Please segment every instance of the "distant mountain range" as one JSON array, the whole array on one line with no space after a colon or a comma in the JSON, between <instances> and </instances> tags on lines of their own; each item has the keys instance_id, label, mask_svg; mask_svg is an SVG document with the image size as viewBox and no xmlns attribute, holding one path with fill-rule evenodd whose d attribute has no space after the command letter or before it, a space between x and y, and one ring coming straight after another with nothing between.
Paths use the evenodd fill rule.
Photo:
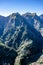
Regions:
<instances>
[{"instance_id":1,"label":"distant mountain range","mask_svg":"<svg viewBox=\"0 0 43 65\"><path fill-rule=\"evenodd\" d=\"M0 64L2 64L2 65L6 63L9 63L11 65L28 65L33 62L34 62L39 58L42 53L43 45L43 15L38 16L36 13L26 13L22 15L21 15L18 13L12 13L12 14L6 17L2 16L0 16Z\"/></svg>"}]
</instances>

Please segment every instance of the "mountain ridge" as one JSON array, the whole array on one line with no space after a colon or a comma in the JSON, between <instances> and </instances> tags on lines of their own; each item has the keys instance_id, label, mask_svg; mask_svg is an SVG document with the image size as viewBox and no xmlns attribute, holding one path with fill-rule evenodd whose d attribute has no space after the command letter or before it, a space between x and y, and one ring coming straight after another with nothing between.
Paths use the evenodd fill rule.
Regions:
<instances>
[{"instance_id":1,"label":"mountain ridge","mask_svg":"<svg viewBox=\"0 0 43 65\"><path fill-rule=\"evenodd\" d=\"M3 18L0 18L0 34L1 32L0 37L1 38L0 41L1 41L0 43L1 44L2 41L2 44L3 46L4 44L3 49L5 45L5 48L6 46L8 48L9 46L9 50L8 50L9 52L11 47L12 48L11 52L8 53L9 56L8 57L10 56L9 60L8 61L7 57L6 58L5 56L6 60L7 61L1 60L7 63L10 63L12 65L17 65L16 63L18 58L18 63L21 63L19 64L18 65L25 65L23 64L27 65L31 63L29 62L34 62L35 61L39 58L42 53L42 51L43 47L42 49L43 43L43 21L40 17L39 15L38 17L36 13L28 13L21 15L18 13L12 13L12 14L4 18L1 16ZM11 62L10 58L11 59L12 57L12 64ZM2 50L3 51L2 47L1 46L1 45L0 46ZM14 53L18 55L13 55ZM5 52L6 48L4 49L4 50ZM4 55L6 56L6 54ZM16 50L13 50L14 49Z\"/></svg>"}]
</instances>

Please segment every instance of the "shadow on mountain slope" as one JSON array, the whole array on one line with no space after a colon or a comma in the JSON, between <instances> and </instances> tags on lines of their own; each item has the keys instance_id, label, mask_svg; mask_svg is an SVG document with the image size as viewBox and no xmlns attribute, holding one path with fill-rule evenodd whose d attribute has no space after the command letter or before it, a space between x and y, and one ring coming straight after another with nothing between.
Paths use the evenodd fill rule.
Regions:
<instances>
[{"instance_id":1,"label":"shadow on mountain slope","mask_svg":"<svg viewBox=\"0 0 43 65\"><path fill-rule=\"evenodd\" d=\"M41 21L38 16L37 17L34 13L34 15L32 14L29 14L29 18L28 16L29 20L28 20L23 16L22 16L18 13L14 13L10 15L11 16L6 17L4 21L5 21L4 23L2 19L0 19L1 20L0 24L2 24L1 27L0 33L1 32L3 31L3 33L1 33L0 36L2 34L1 39L2 39L1 42L3 43L0 43L0 58L1 56L0 62L4 63L3 62L3 61L7 63L10 63L11 65L15 64L13 65L28 65L33 62L37 61L37 59L41 56L42 52L43 42L43 37L41 35L40 31L35 28L33 23L37 23L36 24L40 22L41 22ZM35 19L34 16L35 15Z\"/></svg>"}]
</instances>

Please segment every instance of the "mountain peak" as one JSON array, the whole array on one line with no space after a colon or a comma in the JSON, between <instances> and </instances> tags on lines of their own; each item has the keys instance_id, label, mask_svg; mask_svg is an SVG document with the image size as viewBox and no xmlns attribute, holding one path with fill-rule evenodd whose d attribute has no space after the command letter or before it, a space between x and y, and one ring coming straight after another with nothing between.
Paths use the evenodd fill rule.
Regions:
<instances>
[{"instance_id":1,"label":"mountain peak","mask_svg":"<svg viewBox=\"0 0 43 65\"><path fill-rule=\"evenodd\" d=\"M34 16L32 17L36 16L36 13L28 13L28 12L22 15L27 16Z\"/></svg>"},{"instance_id":2,"label":"mountain peak","mask_svg":"<svg viewBox=\"0 0 43 65\"><path fill-rule=\"evenodd\" d=\"M17 12L18 13L12 13L12 16L19 16L21 15Z\"/></svg>"},{"instance_id":3,"label":"mountain peak","mask_svg":"<svg viewBox=\"0 0 43 65\"><path fill-rule=\"evenodd\" d=\"M21 16L18 12L16 13L12 13L10 16L10 17L15 19L16 18L20 18Z\"/></svg>"}]
</instances>

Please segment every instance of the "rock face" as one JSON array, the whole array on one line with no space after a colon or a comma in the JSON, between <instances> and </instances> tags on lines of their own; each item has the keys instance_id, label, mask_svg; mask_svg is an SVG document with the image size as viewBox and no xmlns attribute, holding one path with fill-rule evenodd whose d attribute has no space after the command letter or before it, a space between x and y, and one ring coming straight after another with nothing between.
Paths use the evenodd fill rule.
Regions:
<instances>
[{"instance_id":1,"label":"rock face","mask_svg":"<svg viewBox=\"0 0 43 65\"><path fill-rule=\"evenodd\" d=\"M23 14L23 15L27 20L30 25L34 26L35 29L40 32L43 37L43 15L37 16L36 13L31 13L33 14L29 13L25 13L27 14Z\"/></svg>"},{"instance_id":2,"label":"rock face","mask_svg":"<svg viewBox=\"0 0 43 65\"><path fill-rule=\"evenodd\" d=\"M7 64L5 63L8 63L12 65L13 65L14 61L15 57L16 59L17 54L16 50L11 47L10 47L6 45L0 41L0 65L6 64L5 65Z\"/></svg>"},{"instance_id":3,"label":"rock face","mask_svg":"<svg viewBox=\"0 0 43 65\"><path fill-rule=\"evenodd\" d=\"M8 16L9 17L4 17L0 16L0 42L1 40L0 45L0 50L1 54L0 52L0 57L3 57L0 59L0 63L7 62L5 63L10 63L10 65L28 65L33 62L37 61L37 59L41 56L42 52L43 44L43 19L39 16L36 15L36 13L28 13L21 15L18 13L14 13Z\"/></svg>"}]
</instances>

